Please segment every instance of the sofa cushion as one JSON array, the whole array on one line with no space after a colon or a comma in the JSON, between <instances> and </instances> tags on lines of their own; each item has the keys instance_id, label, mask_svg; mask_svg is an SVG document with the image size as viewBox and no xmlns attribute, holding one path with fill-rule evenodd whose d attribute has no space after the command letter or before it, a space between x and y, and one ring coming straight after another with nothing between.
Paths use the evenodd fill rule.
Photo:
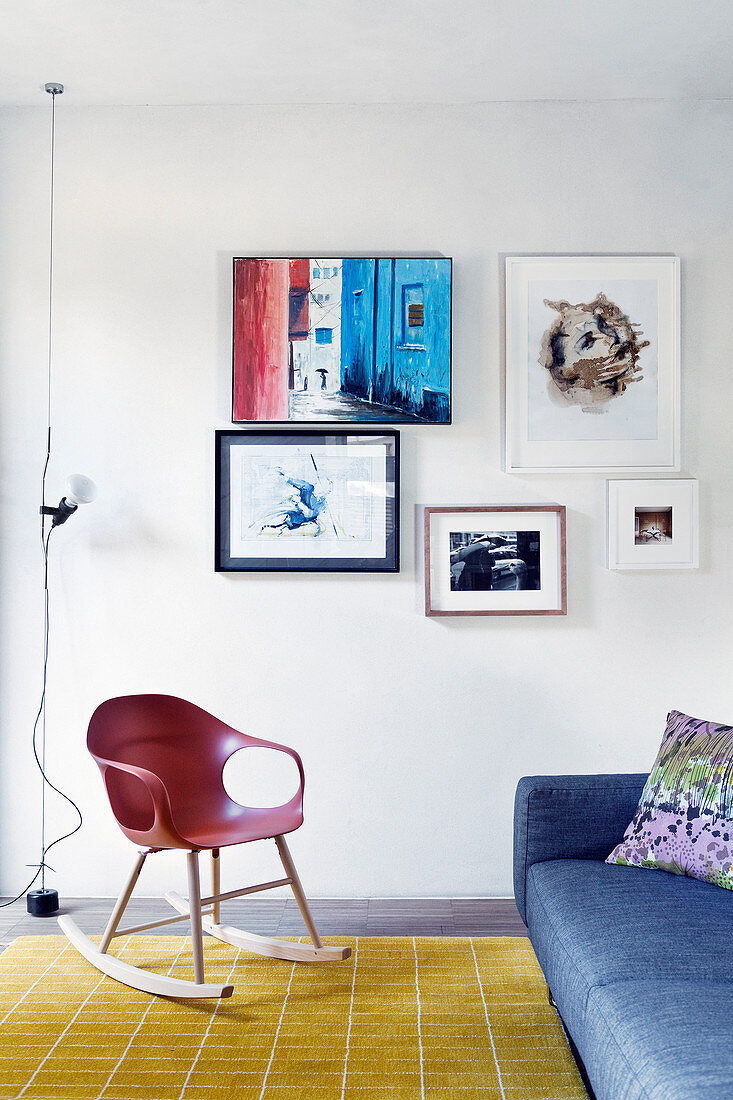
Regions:
<instances>
[{"instance_id":1,"label":"sofa cushion","mask_svg":"<svg viewBox=\"0 0 733 1100\"><path fill-rule=\"evenodd\" d=\"M527 875L527 922L533 946L560 1012L582 1054L587 998L592 988L644 976L667 980L704 981L733 981L733 894L693 879L616 866L593 860L556 860L533 864Z\"/></svg>"},{"instance_id":2,"label":"sofa cushion","mask_svg":"<svg viewBox=\"0 0 733 1100\"><path fill-rule=\"evenodd\" d=\"M733 984L665 979L652 979L623 982L594 988L589 995L583 1056L585 1066L598 1100L721 1100L733 1096L733 1044L730 1039L733 1016Z\"/></svg>"},{"instance_id":3,"label":"sofa cushion","mask_svg":"<svg viewBox=\"0 0 733 1100\"><path fill-rule=\"evenodd\" d=\"M668 716L667 727L657 758L642 792L638 806L620 842L607 857L607 862L657 869L691 876L733 891L733 727L695 719L673 710Z\"/></svg>"}]
</instances>

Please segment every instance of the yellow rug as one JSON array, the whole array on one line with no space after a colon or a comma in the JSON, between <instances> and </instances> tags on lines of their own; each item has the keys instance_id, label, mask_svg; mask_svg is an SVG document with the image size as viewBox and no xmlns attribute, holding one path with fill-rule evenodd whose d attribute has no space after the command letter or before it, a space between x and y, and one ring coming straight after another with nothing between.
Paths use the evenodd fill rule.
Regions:
<instances>
[{"instance_id":1,"label":"yellow rug","mask_svg":"<svg viewBox=\"0 0 733 1100\"><path fill-rule=\"evenodd\" d=\"M342 963L296 964L247 954L211 938L205 938L206 980L235 983L234 996L219 1002L170 1001L140 993L103 976L80 957L62 936L42 936L17 939L0 957L0 1100L357 1100L464 1100L582 1100L587 1097L528 941L520 938L330 938L328 942L352 945L352 958ZM126 960L179 977L193 978L190 941L182 937L135 937L114 941L114 951Z\"/></svg>"}]
</instances>

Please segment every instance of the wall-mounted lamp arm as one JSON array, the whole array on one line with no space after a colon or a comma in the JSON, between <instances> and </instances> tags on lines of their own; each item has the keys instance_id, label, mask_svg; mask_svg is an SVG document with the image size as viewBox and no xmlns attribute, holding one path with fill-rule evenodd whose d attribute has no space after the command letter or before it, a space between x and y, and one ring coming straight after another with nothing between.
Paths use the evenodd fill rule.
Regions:
<instances>
[{"instance_id":1,"label":"wall-mounted lamp arm","mask_svg":"<svg viewBox=\"0 0 733 1100\"><path fill-rule=\"evenodd\" d=\"M52 524L52 528L62 524L77 510L78 506L70 504L64 496L56 507L41 506L39 510L40 514L53 517Z\"/></svg>"}]
</instances>

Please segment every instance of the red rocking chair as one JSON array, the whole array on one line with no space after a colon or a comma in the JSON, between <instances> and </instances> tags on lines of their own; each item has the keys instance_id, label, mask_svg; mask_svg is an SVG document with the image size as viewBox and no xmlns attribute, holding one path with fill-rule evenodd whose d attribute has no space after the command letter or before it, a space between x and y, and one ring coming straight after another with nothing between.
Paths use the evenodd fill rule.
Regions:
<instances>
[{"instance_id":1,"label":"red rocking chair","mask_svg":"<svg viewBox=\"0 0 733 1100\"><path fill-rule=\"evenodd\" d=\"M322 945L284 836L301 826L304 774L300 757L293 749L243 734L187 701L164 695L137 695L111 699L101 704L92 715L86 744L102 773L113 813L124 834L134 843L143 846L112 913L99 945L94 944L67 915L59 918L59 925L78 951L99 970L122 983L153 994L181 998L229 997L234 986L205 984L202 939L203 932L249 952L288 960L312 962L343 960L350 955L350 949ZM248 808L233 801L224 788L222 776L225 763L239 748L262 747L284 752L296 761L300 778L297 792L286 804L271 808ZM311 946L258 936L220 923L220 905L223 901L284 885L292 888L311 940ZM194 982L156 974L126 963L107 953L112 938L189 919L191 927L194 969ZM147 856L168 848L187 850L189 900L172 891L164 897L180 915L122 929L118 928ZM220 892L220 848L274 837L286 878L224 893ZM200 851L211 852L212 895L201 898L198 858Z\"/></svg>"}]
</instances>

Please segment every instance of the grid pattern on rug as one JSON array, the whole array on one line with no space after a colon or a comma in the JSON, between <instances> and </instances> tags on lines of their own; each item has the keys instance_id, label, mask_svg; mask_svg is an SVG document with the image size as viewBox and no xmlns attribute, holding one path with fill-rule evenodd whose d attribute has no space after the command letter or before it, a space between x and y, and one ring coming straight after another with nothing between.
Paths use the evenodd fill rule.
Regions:
<instances>
[{"instance_id":1,"label":"grid pattern on rug","mask_svg":"<svg viewBox=\"0 0 733 1100\"><path fill-rule=\"evenodd\" d=\"M0 956L0 1100L373 1100L584 1100L586 1093L554 1010L548 1003L544 981L528 940L517 938L334 938L329 942L352 945L352 958L340 963L298 964L250 955L208 937L205 942L206 981L235 983L234 996L224 1001L176 1001L153 997L104 977L77 954L63 936L20 938ZM137 936L115 941L112 949L126 961L177 977L192 978L191 942L184 937Z\"/></svg>"}]
</instances>

